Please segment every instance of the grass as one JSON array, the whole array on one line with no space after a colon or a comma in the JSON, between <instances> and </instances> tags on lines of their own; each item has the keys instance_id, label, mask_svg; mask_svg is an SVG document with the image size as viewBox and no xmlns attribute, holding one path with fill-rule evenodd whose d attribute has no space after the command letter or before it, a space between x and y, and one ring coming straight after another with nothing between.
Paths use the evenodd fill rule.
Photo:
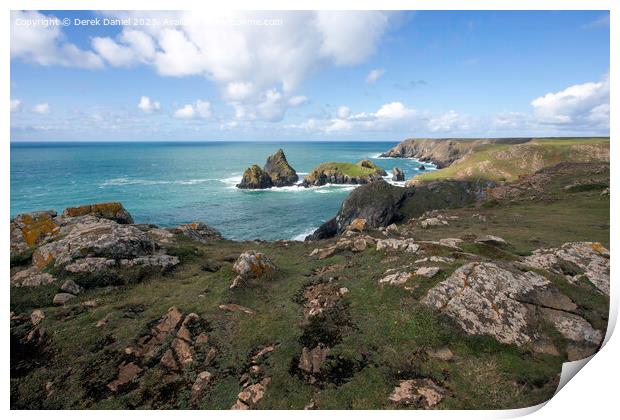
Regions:
<instances>
[{"instance_id":1,"label":"grass","mask_svg":"<svg viewBox=\"0 0 620 420\"><path fill-rule=\"evenodd\" d=\"M477 180L481 179L495 181L513 181L524 175L533 173L540 169L562 162L576 162L609 161L609 138L576 138L574 139L535 139L529 142L516 145L498 144L484 145L477 148L448 167L440 170L421 174L414 178L421 182L426 182L444 179Z\"/></svg>"},{"instance_id":2,"label":"grass","mask_svg":"<svg viewBox=\"0 0 620 420\"><path fill-rule=\"evenodd\" d=\"M321 164L312 171L319 172L335 172L352 177L363 176L372 174L376 172L376 169L364 167L353 163L339 162L329 162Z\"/></svg>"}]
</instances>

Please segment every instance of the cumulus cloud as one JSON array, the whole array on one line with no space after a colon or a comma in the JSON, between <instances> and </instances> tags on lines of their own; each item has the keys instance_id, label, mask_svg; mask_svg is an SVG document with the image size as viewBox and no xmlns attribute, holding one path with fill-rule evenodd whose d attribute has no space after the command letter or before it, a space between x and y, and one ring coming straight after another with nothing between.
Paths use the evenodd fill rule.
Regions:
<instances>
[{"instance_id":1,"label":"cumulus cloud","mask_svg":"<svg viewBox=\"0 0 620 420\"><path fill-rule=\"evenodd\" d=\"M596 127L601 128L609 128L609 110L610 90L609 75L605 75L600 81L573 85L561 91L548 93L534 99L531 103L533 110L533 115L538 123L551 125L561 128L579 129Z\"/></svg>"},{"instance_id":2,"label":"cumulus cloud","mask_svg":"<svg viewBox=\"0 0 620 420\"><path fill-rule=\"evenodd\" d=\"M373 84L381 77L382 77L385 72L384 69L374 69L370 71L366 77L366 83Z\"/></svg>"},{"instance_id":3,"label":"cumulus cloud","mask_svg":"<svg viewBox=\"0 0 620 420\"><path fill-rule=\"evenodd\" d=\"M103 67L103 62L100 56L93 52L80 49L75 45L65 41L62 33L60 20L51 15L45 15L35 11L11 11L11 37L10 48L11 58L19 58L25 61L45 66L59 65L61 66L94 69ZM28 21L31 25L25 25Z\"/></svg>"},{"instance_id":4,"label":"cumulus cloud","mask_svg":"<svg viewBox=\"0 0 620 420\"><path fill-rule=\"evenodd\" d=\"M64 42L60 26L49 26L45 28L12 28L11 56L44 65L61 65L94 68L105 66L126 67L141 64L152 66L159 75L173 77L202 76L214 82L221 93L223 99L243 115L277 121L287 108L297 106L304 102L293 93L309 73L325 66L355 65L362 62L374 53L389 23L390 14L386 12L365 11L353 12L323 11L311 12L232 12L217 16L192 12L112 12L115 17L147 17L168 18L183 24L166 26L126 27L116 37L94 37L91 41L92 51L81 50L74 45ZM23 12L36 17L46 17L36 12ZM251 22L271 22L276 24L262 25Z\"/></svg>"},{"instance_id":5,"label":"cumulus cloud","mask_svg":"<svg viewBox=\"0 0 620 420\"><path fill-rule=\"evenodd\" d=\"M173 117L177 119L209 119L212 115L210 103L199 99L192 104L187 104L182 107L178 109L173 113Z\"/></svg>"},{"instance_id":6,"label":"cumulus cloud","mask_svg":"<svg viewBox=\"0 0 620 420\"><path fill-rule=\"evenodd\" d=\"M470 117L460 115L460 114L453 110L449 110L449 111L440 115L430 118L428 122L428 129L433 132L457 132L466 131L472 128L472 122Z\"/></svg>"},{"instance_id":7,"label":"cumulus cloud","mask_svg":"<svg viewBox=\"0 0 620 420\"><path fill-rule=\"evenodd\" d=\"M346 119L350 116L351 112L350 108L346 106L340 106L337 111L337 114L338 118L342 119Z\"/></svg>"},{"instance_id":8,"label":"cumulus cloud","mask_svg":"<svg viewBox=\"0 0 620 420\"><path fill-rule=\"evenodd\" d=\"M18 112L22 110L22 101L18 99L11 99L10 102L10 111L13 112Z\"/></svg>"},{"instance_id":9,"label":"cumulus cloud","mask_svg":"<svg viewBox=\"0 0 620 420\"><path fill-rule=\"evenodd\" d=\"M49 104L47 103L39 103L32 108L32 112L43 115L50 114L51 112L51 108Z\"/></svg>"},{"instance_id":10,"label":"cumulus cloud","mask_svg":"<svg viewBox=\"0 0 620 420\"><path fill-rule=\"evenodd\" d=\"M145 96L141 96L141 97L137 106L141 111L147 114L148 114L159 111L160 109L160 103L157 101L151 101L150 97Z\"/></svg>"}]
</instances>

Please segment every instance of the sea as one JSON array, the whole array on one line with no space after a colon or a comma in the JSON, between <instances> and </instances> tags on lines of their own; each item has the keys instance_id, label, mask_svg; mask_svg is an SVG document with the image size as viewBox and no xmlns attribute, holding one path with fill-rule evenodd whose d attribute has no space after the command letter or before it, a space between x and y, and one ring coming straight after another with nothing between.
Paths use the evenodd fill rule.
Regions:
<instances>
[{"instance_id":1,"label":"sea","mask_svg":"<svg viewBox=\"0 0 620 420\"><path fill-rule=\"evenodd\" d=\"M328 142L44 142L15 142L11 144L10 211L12 217L20 213L40 210L55 209L60 213L65 207L98 202L120 201L132 215L136 223L149 223L167 227L200 220L220 230L225 238L237 240L302 240L324 222L335 216L342 202L357 185L330 185L308 188L295 186L257 190L243 190L236 188L245 169L253 164L264 165L267 157L282 147L290 165L297 171L301 179L318 164L331 161L354 162L367 158L388 171L387 181L397 185L403 184L391 181L392 169L398 167L404 170L407 180L422 171L436 170L434 165L413 159L378 158L380 154L394 146L398 142Z\"/></svg>"}]
</instances>

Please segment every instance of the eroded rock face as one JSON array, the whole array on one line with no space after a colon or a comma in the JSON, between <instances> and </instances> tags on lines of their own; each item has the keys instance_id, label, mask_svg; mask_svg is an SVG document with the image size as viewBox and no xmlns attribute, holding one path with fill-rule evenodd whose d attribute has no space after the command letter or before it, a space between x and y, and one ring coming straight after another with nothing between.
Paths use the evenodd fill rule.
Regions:
<instances>
[{"instance_id":1,"label":"eroded rock face","mask_svg":"<svg viewBox=\"0 0 620 420\"><path fill-rule=\"evenodd\" d=\"M129 212L126 210L120 202L109 202L107 203L99 203L66 208L62 213L63 217L75 217L89 215L99 218L112 220L120 224L133 224L133 219Z\"/></svg>"},{"instance_id":2,"label":"eroded rock face","mask_svg":"<svg viewBox=\"0 0 620 420\"><path fill-rule=\"evenodd\" d=\"M243 189L262 189L271 188L273 185L271 178L268 173L263 170L259 165L253 165L244 171L241 182L235 186L238 188Z\"/></svg>"},{"instance_id":3,"label":"eroded rock face","mask_svg":"<svg viewBox=\"0 0 620 420\"><path fill-rule=\"evenodd\" d=\"M570 242L563 245L559 248L538 249L533 251L532 255L524 258L522 262L529 266L542 269L565 276L569 282L577 284L580 279L584 276L602 293L609 296L610 290L610 268L609 251L599 243L595 242Z\"/></svg>"},{"instance_id":4,"label":"eroded rock face","mask_svg":"<svg viewBox=\"0 0 620 420\"><path fill-rule=\"evenodd\" d=\"M248 250L241 254L233 265L233 270L236 275L230 287L231 289L239 286L246 281L251 279L255 279L271 275L276 272L276 267L266 255L252 250Z\"/></svg>"},{"instance_id":5,"label":"eroded rock face","mask_svg":"<svg viewBox=\"0 0 620 420\"><path fill-rule=\"evenodd\" d=\"M405 175L403 171L400 168L396 167L393 169L392 181L400 182L405 181Z\"/></svg>"},{"instance_id":6,"label":"eroded rock face","mask_svg":"<svg viewBox=\"0 0 620 420\"><path fill-rule=\"evenodd\" d=\"M501 267L493 263L484 262L466 264L458 269L450 276L430 290L426 296L422 299L422 303L448 316L468 334L477 335L490 335L502 343L523 345L545 339L536 322L536 307L564 314L562 323L569 319L574 324L578 322L583 333L580 338L573 334L572 339L577 338L579 342L592 347L593 342L600 341L600 333L588 332L592 328L586 320L568 312L576 309L576 305L544 277L531 271L524 272Z\"/></svg>"},{"instance_id":7,"label":"eroded rock face","mask_svg":"<svg viewBox=\"0 0 620 420\"><path fill-rule=\"evenodd\" d=\"M384 227L400 220L404 217L399 209L406 198L412 196L414 191L410 189L393 186L381 179L355 189L344 201L336 217L325 223L311 235L305 239L310 240L316 240L329 238L344 232L355 219L366 219L365 227Z\"/></svg>"},{"instance_id":8,"label":"eroded rock face","mask_svg":"<svg viewBox=\"0 0 620 420\"><path fill-rule=\"evenodd\" d=\"M295 170L290 166L282 149L279 149L273 156L269 156L263 169L270 177L273 186L278 187L294 185L299 179L299 178Z\"/></svg>"}]
</instances>

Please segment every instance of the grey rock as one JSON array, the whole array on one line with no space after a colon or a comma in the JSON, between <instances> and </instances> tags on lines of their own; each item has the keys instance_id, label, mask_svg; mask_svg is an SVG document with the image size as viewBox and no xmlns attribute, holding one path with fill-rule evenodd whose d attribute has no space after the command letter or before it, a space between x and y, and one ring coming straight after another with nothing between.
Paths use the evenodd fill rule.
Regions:
<instances>
[{"instance_id":1,"label":"grey rock","mask_svg":"<svg viewBox=\"0 0 620 420\"><path fill-rule=\"evenodd\" d=\"M64 282L61 286L60 290L63 292L68 293L73 295L77 295L81 293L84 289L78 285L72 280L69 279Z\"/></svg>"},{"instance_id":2,"label":"grey rock","mask_svg":"<svg viewBox=\"0 0 620 420\"><path fill-rule=\"evenodd\" d=\"M53 300L53 304L56 305L63 305L65 304L76 297L75 295L68 293L59 293L54 296Z\"/></svg>"},{"instance_id":3,"label":"grey rock","mask_svg":"<svg viewBox=\"0 0 620 420\"><path fill-rule=\"evenodd\" d=\"M392 181L400 182L405 181L405 175L403 171L399 168L398 167L394 167L393 170Z\"/></svg>"}]
</instances>

